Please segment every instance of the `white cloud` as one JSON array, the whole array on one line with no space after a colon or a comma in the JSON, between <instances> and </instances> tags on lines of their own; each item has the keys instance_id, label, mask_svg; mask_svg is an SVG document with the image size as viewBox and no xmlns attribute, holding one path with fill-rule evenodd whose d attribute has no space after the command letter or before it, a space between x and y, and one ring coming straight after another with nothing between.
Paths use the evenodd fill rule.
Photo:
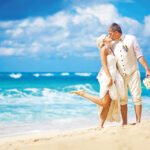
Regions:
<instances>
[{"instance_id":1,"label":"white cloud","mask_svg":"<svg viewBox=\"0 0 150 150\"><path fill-rule=\"evenodd\" d=\"M23 35L23 29L19 28L18 28L14 30L8 30L10 29L6 30L6 34L10 35L11 33L12 37L15 37L13 38L20 36L22 33Z\"/></svg>"},{"instance_id":2,"label":"white cloud","mask_svg":"<svg viewBox=\"0 0 150 150\"><path fill-rule=\"evenodd\" d=\"M104 25L108 25L110 24L114 21L114 17L116 19L120 18L119 17L117 10L113 5L109 4L101 4L103 5L98 5L91 8L92 7L83 8L85 9L81 8L78 8L76 9L78 14L76 17L78 17L78 20L82 21L80 20L86 21L86 19L94 19L94 17L98 19L100 24L106 26Z\"/></svg>"},{"instance_id":3,"label":"white cloud","mask_svg":"<svg viewBox=\"0 0 150 150\"><path fill-rule=\"evenodd\" d=\"M31 51L32 53L36 53L39 52L41 47L42 47L40 43L34 42L31 44Z\"/></svg>"},{"instance_id":4,"label":"white cloud","mask_svg":"<svg viewBox=\"0 0 150 150\"><path fill-rule=\"evenodd\" d=\"M59 12L52 16L45 17L30 18L18 21L0 22L0 26L2 29L2 36L5 37L1 44L0 55L21 55L36 56L36 55L41 57L42 55L50 57L52 56L65 58L71 55L76 55L78 56L92 58L99 57L99 53L96 47L96 38L101 34L107 31L108 26L115 21L121 24L124 32L134 34L140 39L142 44L147 44L146 41L142 41L145 37L150 35L150 30L149 26L150 22L150 16L145 17L145 23L143 24L132 18L126 17L119 14L117 9L114 5L110 4L98 4L100 5L95 5L88 7L77 7L73 8L73 13L70 11L63 11Z\"/></svg>"},{"instance_id":5,"label":"white cloud","mask_svg":"<svg viewBox=\"0 0 150 150\"><path fill-rule=\"evenodd\" d=\"M145 24L144 28L144 32L145 36L150 37L150 15L148 16L146 16L144 20Z\"/></svg>"},{"instance_id":6,"label":"white cloud","mask_svg":"<svg viewBox=\"0 0 150 150\"><path fill-rule=\"evenodd\" d=\"M8 28L12 26L13 25L13 21L9 21L3 22L5 21L1 22L0 23L0 28Z\"/></svg>"},{"instance_id":7,"label":"white cloud","mask_svg":"<svg viewBox=\"0 0 150 150\"><path fill-rule=\"evenodd\" d=\"M72 16L71 15L67 13L62 11L63 12L60 12L52 16L49 16L47 19L47 21L50 26L53 26L56 27L54 26L66 28L68 23L70 20Z\"/></svg>"},{"instance_id":8,"label":"white cloud","mask_svg":"<svg viewBox=\"0 0 150 150\"><path fill-rule=\"evenodd\" d=\"M15 51L16 50L12 48L8 48L2 47L0 49L0 55L9 56L14 55Z\"/></svg>"}]
</instances>

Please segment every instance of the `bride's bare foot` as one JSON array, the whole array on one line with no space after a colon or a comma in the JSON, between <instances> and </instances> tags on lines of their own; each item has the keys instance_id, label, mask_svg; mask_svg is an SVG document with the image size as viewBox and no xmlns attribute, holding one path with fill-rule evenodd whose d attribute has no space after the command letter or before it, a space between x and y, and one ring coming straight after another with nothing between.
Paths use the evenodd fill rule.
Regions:
<instances>
[{"instance_id":1,"label":"bride's bare foot","mask_svg":"<svg viewBox=\"0 0 150 150\"><path fill-rule=\"evenodd\" d=\"M99 124L99 128L102 129L104 128L103 124Z\"/></svg>"},{"instance_id":2,"label":"bride's bare foot","mask_svg":"<svg viewBox=\"0 0 150 150\"><path fill-rule=\"evenodd\" d=\"M72 94L76 94L82 96L86 93L84 92L86 91L80 90L76 91L69 92Z\"/></svg>"}]
</instances>

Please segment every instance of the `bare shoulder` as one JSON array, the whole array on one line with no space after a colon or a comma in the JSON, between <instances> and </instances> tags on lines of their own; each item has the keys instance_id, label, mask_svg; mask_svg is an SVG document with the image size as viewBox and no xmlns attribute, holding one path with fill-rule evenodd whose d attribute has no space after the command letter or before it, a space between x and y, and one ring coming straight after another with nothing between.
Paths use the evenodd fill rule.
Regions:
<instances>
[{"instance_id":1,"label":"bare shoulder","mask_svg":"<svg viewBox=\"0 0 150 150\"><path fill-rule=\"evenodd\" d=\"M100 51L101 54L106 55L108 54L108 48L105 46L101 48Z\"/></svg>"}]
</instances>

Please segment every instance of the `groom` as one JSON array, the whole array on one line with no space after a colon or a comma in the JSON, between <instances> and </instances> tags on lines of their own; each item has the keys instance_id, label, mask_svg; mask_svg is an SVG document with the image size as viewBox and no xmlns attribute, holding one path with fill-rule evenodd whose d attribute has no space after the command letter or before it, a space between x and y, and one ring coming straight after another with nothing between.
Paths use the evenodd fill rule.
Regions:
<instances>
[{"instance_id":1,"label":"groom","mask_svg":"<svg viewBox=\"0 0 150 150\"><path fill-rule=\"evenodd\" d=\"M132 97L132 98L134 105L136 117L136 122L139 123L140 123L141 119L142 108L141 93L141 86L140 75L138 67L137 60L140 62L145 69L146 70L146 74L147 76L150 75L150 70L145 60L141 50L135 36L131 35L122 35L122 31L120 25L119 25L116 23L112 23L108 31L110 37L113 41L112 48L114 52L115 56L117 60L117 65L118 69L124 80L125 86L125 92L126 94L125 99L121 99L120 101L121 107L121 113L123 122L123 126L127 124L127 115L128 93L128 89L130 90Z\"/></svg>"}]
</instances>

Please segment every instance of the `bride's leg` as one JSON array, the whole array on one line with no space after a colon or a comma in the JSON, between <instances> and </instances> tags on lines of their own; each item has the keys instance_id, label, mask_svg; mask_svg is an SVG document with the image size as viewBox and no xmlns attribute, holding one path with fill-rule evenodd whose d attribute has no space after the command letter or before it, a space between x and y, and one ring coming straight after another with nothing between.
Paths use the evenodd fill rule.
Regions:
<instances>
[{"instance_id":1,"label":"bride's leg","mask_svg":"<svg viewBox=\"0 0 150 150\"><path fill-rule=\"evenodd\" d=\"M103 128L103 126L106 120L109 110L110 105L111 103L111 99L108 91L107 93L103 99L104 102L105 100L105 104L106 104L104 108L103 106L101 113L99 117L100 117L100 127Z\"/></svg>"},{"instance_id":2,"label":"bride's leg","mask_svg":"<svg viewBox=\"0 0 150 150\"><path fill-rule=\"evenodd\" d=\"M74 91L76 92L71 92L72 94L76 94L81 96L87 99L100 106L105 107L106 104L105 101L104 101L97 96L92 95L87 93L84 91Z\"/></svg>"}]
</instances>

